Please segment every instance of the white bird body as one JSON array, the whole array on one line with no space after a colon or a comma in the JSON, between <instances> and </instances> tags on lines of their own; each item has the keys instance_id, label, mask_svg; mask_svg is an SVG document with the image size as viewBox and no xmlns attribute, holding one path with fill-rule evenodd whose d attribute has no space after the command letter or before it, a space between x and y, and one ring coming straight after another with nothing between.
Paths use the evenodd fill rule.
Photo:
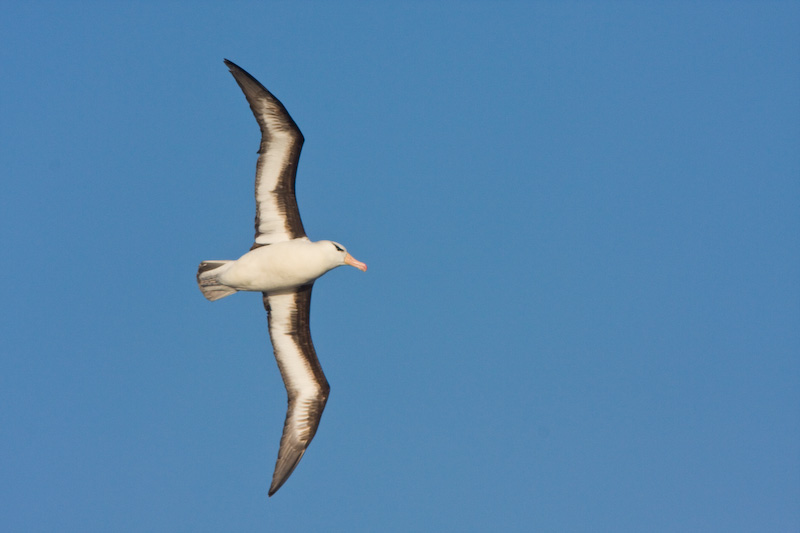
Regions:
<instances>
[{"instance_id":1,"label":"white bird body","mask_svg":"<svg viewBox=\"0 0 800 533\"><path fill-rule=\"evenodd\" d=\"M220 282L232 288L242 291L275 292L295 288L313 281L332 269L345 263L340 252L328 241L313 242L304 238L258 247L248 252L237 260L227 264L226 268L217 276Z\"/></svg>"}]
</instances>

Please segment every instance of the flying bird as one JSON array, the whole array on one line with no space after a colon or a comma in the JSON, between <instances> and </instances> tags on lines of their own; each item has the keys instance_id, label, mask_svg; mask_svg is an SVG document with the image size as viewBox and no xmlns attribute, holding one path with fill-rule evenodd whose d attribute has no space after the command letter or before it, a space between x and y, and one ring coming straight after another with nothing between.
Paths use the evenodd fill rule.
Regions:
<instances>
[{"instance_id":1,"label":"flying bird","mask_svg":"<svg viewBox=\"0 0 800 533\"><path fill-rule=\"evenodd\" d=\"M208 300L215 301L239 291L254 291L262 293L273 350L288 396L288 407L276 464L269 492L270 497L284 484L296 467L316 433L329 393L330 388L317 358L310 334L309 315L312 286L315 280L330 270L342 265L349 265L366 272L367 265L354 259L341 244L327 240L312 242L306 235L300 216L295 195L296 171L304 137L282 103L245 70L226 59L225 63L248 101L262 134L256 168L255 190L256 206L254 243L249 251L236 260L209 260L200 263L197 275L199 288Z\"/></svg>"}]
</instances>

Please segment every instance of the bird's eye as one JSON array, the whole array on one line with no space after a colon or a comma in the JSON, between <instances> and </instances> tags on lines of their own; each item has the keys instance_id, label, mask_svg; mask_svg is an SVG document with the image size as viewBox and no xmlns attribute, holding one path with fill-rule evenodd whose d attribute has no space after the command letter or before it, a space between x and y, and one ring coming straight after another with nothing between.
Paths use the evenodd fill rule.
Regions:
<instances>
[{"instance_id":1,"label":"bird's eye","mask_svg":"<svg viewBox=\"0 0 800 533\"><path fill-rule=\"evenodd\" d=\"M342 248L335 243L332 243L336 249L336 250L341 252L344 251Z\"/></svg>"}]
</instances>

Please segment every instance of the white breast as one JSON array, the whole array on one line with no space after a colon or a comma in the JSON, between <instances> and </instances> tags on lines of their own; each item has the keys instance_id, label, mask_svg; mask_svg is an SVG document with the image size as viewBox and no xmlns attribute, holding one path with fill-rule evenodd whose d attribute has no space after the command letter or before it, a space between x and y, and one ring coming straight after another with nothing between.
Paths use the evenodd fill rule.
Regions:
<instances>
[{"instance_id":1,"label":"white breast","mask_svg":"<svg viewBox=\"0 0 800 533\"><path fill-rule=\"evenodd\" d=\"M304 238L271 244L254 249L237 260L220 278L221 282L238 290L272 292L294 288L311 282L339 264L331 262L330 257L324 253L322 247Z\"/></svg>"}]
</instances>

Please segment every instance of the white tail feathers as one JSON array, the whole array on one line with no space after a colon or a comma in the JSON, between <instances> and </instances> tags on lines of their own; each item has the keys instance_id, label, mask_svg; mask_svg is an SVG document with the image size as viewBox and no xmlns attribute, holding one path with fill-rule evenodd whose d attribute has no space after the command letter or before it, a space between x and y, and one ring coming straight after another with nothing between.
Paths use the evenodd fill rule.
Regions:
<instances>
[{"instance_id":1,"label":"white tail feathers","mask_svg":"<svg viewBox=\"0 0 800 533\"><path fill-rule=\"evenodd\" d=\"M221 268L233 262L229 260L216 260L214 261L205 261L201 262L198 269L197 278L199 287L205 297L210 301L214 301L230 295L238 291L237 290L221 283L218 278L220 274L228 269Z\"/></svg>"}]
</instances>

